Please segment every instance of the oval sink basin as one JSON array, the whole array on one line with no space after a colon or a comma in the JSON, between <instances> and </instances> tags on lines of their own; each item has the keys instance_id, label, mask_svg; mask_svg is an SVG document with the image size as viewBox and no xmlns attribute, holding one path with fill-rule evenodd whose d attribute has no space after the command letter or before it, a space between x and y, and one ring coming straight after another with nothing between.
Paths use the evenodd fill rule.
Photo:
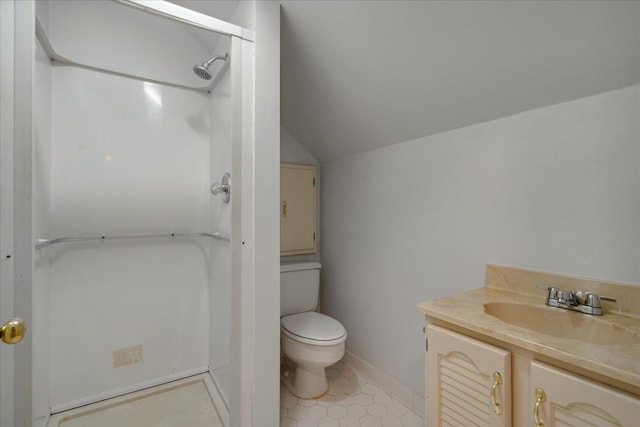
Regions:
<instances>
[{"instance_id":1,"label":"oval sink basin","mask_svg":"<svg viewBox=\"0 0 640 427\"><path fill-rule=\"evenodd\" d=\"M547 335L589 343L605 345L622 344L631 344L640 343L640 336L624 327L600 318L558 308L547 307L505 302L494 302L484 304L485 313L512 325L527 329Z\"/></svg>"}]
</instances>

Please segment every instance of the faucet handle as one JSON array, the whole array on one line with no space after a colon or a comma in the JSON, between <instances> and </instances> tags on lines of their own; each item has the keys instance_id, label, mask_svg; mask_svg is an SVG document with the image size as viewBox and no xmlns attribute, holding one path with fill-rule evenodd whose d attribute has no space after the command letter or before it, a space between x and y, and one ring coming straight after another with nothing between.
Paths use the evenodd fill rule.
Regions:
<instances>
[{"instance_id":1,"label":"faucet handle","mask_svg":"<svg viewBox=\"0 0 640 427\"><path fill-rule=\"evenodd\" d=\"M601 308L600 299L599 295L587 293L584 303L585 306L596 308Z\"/></svg>"},{"instance_id":2,"label":"faucet handle","mask_svg":"<svg viewBox=\"0 0 640 427\"><path fill-rule=\"evenodd\" d=\"M548 291L547 296L545 303L545 304L553 306L557 306L558 302L558 294L563 292L561 290L557 288L552 286L548 286L540 284L537 284L536 287L540 289L543 289Z\"/></svg>"},{"instance_id":3,"label":"faucet handle","mask_svg":"<svg viewBox=\"0 0 640 427\"><path fill-rule=\"evenodd\" d=\"M577 303L580 304L585 304L590 293L580 290L578 290L574 292L574 295Z\"/></svg>"},{"instance_id":4,"label":"faucet handle","mask_svg":"<svg viewBox=\"0 0 640 427\"><path fill-rule=\"evenodd\" d=\"M587 292L585 300L584 305L596 308L601 307L600 301L603 300L607 301L616 302L616 299L614 298L604 296L600 296L595 294L591 294Z\"/></svg>"}]
</instances>

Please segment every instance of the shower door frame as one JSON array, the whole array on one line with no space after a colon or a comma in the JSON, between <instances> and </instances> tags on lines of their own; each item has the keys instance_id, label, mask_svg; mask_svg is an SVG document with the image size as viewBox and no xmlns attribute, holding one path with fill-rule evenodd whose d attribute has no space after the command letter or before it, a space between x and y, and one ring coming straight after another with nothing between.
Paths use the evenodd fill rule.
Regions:
<instances>
[{"instance_id":1,"label":"shower door frame","mask_svg":"<svg viewBox=\"0 0 640 427\"><path fill-rule=\"evenodd\" d=\"M254 352L253 319L255 272L255 54L254 32L167 2L141 0L117 0L122 3L171 19L231 37L232 131L232 168L234 183L232 203L233 221L231 240L232 250L232 278L231 361L230 426L252 425L254 403ZM34 243L31 218L33 112L32 95L35 58L36 28L35 2L31 0L1 2L2 33L0 54L2 99L0 106L1 137L0 196L0 324L12 316L23 317L29 326L32 322L32 286ZM27 333L23 341L11 347L0 343L0 425L32 426L32 334Z\"/></svg>"},{"instance_id":2,"label":"shower door frame","mask_svg":"<svg viewBox=\"0 0 640 427\"><path fill-rule=\"evenodd\" d=\"M12 317L22 317L28 328L32 321L32 299L33 247L31 215L32 104L32 81L35 50L35 5L33 1L18 1L14 2L0 2L0 85L1 98L0 103L0 324ZM0 342L0 425L31 425L32 335L28 329L24 339L18 343L10 346Z\"/></svg>"}]
</instances>

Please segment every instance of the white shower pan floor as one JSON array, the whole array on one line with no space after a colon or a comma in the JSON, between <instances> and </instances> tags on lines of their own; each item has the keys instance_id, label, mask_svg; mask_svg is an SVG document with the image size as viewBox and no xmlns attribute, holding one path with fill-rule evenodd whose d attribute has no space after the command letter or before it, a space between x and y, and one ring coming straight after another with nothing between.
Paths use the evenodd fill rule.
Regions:
<instances>
[{"instance_id":1,"label":"white shower pan floor","mask_svg":"<svg viewBox=\"0 0 640 427\"><path fill-rule=\"evenodd\" d=\"M51 427L186 427L224 427L220 414L216 408L225 408L208 373L205 373L111 399L52 415L46 426Z\"/></svg>"}]
</instances>

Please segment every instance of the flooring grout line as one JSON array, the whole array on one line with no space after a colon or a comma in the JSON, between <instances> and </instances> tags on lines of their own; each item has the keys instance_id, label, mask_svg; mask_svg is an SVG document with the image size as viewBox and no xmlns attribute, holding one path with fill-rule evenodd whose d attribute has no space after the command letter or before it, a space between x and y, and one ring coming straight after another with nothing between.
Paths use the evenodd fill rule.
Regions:
<instances>
[{"instance_id":1,"label":"flooring grout line","mask_svg":"<svg viewBox=\"0 0 640 427\"><path fill-rule=\"evenodd\" d=\"M327 368L327 375L329 383L329 392L323 397L316 400L305 400L296 398L283 385L281 389L280 410L280 427L357 427L373 425L384 426L424 427L424 419L420 414L388 390L388 387L383 387L363 369L344 359Z\"/></svg>"}]
</instances>

